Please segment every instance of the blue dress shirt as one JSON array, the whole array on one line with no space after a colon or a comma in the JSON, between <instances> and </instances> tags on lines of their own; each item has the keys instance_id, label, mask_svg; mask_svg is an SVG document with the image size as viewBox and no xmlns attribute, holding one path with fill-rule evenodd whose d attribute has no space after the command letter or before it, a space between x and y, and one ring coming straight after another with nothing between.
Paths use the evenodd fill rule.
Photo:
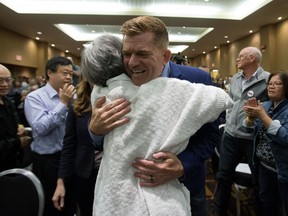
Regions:
<instances>
[{"instance_id":1,"label":"blue dress shirt","mask_svg":"<svg viewBox=\"0 0 288 216\"><path fill-rule=\"evenodd\" d=\"M59 152L62 150L63 143L63 139L65 132L65 125L66 117L68 112L68 108L65 104L61 102L57 91L48 83L43 87L38 89L28 94L25 100L25 114L29 124L32 128L33 140L31 147L32 151L41 154L51 154Z\"/></svg>"}]
</instances>

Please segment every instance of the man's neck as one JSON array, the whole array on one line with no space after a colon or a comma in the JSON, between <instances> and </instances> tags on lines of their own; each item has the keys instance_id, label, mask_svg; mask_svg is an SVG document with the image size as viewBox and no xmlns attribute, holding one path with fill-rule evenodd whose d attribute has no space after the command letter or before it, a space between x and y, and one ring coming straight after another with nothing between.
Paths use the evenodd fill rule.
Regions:
<instances>
[{"instance_id":1,"label":"man's neck","mask_svg":"<svg viewBox=\"0 0 288 216\"><path fill-rule=\"evenodd\" d=\"M243 69L243 73L246 79L250 79L256 71L258 68L258 66L254 67L251 67Z\"/></svg>"}]
</instances>

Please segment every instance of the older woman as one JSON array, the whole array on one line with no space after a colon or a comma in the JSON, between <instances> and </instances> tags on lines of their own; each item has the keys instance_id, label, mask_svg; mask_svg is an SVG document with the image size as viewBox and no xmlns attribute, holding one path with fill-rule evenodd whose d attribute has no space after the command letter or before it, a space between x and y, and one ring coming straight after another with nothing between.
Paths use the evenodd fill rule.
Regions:
<instances>
[{"instance_id":1,"label":"older woman","mask_svg":"<svg viewBox=\"0 0 288 216\"><path fill-rule=\"evenodd\" d=\"M279 72L275 74L271 74L268 80L267 91L270 100L262 103L254 98L249 99L243 109L247 113L247 118L245 124L249 127L254 129L255 135L254 144L255 152L254 157L259 173L258 179L259 187L259 196L263 209L262 215L281 215L282 204L287 214L288 210L288 132L288 72Z\"/></svg>"}]
</instances>

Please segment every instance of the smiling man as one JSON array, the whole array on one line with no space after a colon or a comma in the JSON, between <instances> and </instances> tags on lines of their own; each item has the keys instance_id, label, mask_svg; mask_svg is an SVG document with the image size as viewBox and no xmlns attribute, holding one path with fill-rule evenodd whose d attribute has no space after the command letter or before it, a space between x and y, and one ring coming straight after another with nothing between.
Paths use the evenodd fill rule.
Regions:
<instances>
[{"instance_id":1,"label":"smiling man","mask_svg":"<svg viewBox=\"0 0 288 216\"><path fill-rule=\"evenodd\" d=\"M75 87L71 84L73 73L72 64L70 60L65 57L60 56L49 59L46 65L46 74L47 84L41 88L29 93L25 100L25 114L28 122L32 129L33 137L34 139L31 145L31 148L33 152L33 172L37 175L41 182L45 192L45 207L44 216L51 216L64 215L65 211L72 211L66 201L66 208L62 212L55 209L53 205L52 200L57 181L60 156L62 149L66 118L68 111L68 107L72 99L75 92Z\"/></svg>"},{"instance_id":2,"label":"smiling man","mask_svg":"<svg viewBox=\"0 0 288 216\"><path fill-rule=\"evenodd\" d=\"M195 135L191 136L187 147L184 151L177 155L171 152L160 151L155 153L152 160L144 159L139 155L132 164L135 169L134 176L140 181L140 185L149 189L153 187L162 187L168 182L180 180L190 190L191 208L193 216L202 216L206 215L205 202L206 202L205 191L205 181L206 173L205 160L209 159L214 151L215 144L219 141L219 136L218 125L215 123L207 123L198 130ZM122 26L121 32L123 35L123 60L126 72L134 84L139 86L152 80L158 77L169 77L188 81L194 83L200 83L208 85L213 85L209 73L194 67L180 65L170 62L171 52L168 48L169 41L167 29L164 23L160 20L154 17L146 16L141 16L127 21ZM114 129L128 123L129 119L125 115L130 112L130 102L122 98L113 101L104 105L105 98L98 99L93 108L89 129L93 134L99 136L91 136L94 142L100 146L103 141L103 137ZM168 115L164 111L163 116ZM173 117L175 113L171 115Z\"/></svg>"}]
</instances>

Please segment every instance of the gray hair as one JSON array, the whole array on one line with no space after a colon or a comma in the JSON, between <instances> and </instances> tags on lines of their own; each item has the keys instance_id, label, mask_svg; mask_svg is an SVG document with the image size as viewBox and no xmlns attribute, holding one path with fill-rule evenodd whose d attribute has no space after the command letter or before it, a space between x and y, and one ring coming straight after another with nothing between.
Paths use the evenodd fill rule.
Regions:
<instances>
[{"instance_id":1,"label":"gray hair","mask_svg":"<svg viewBox=\"0 0 288 216\"><path fill-rule=\"evenodd\" d=\"M262 54L260 50L258 48L254 47L246 47L249 49L249 53L254 56L255 56L257 62L260 63L262 59Z\"/></svg>"},{"instance_id":2,"label":"gray hair","mask_svg":"<svg viewBox=\"0 0 288 216\"><path fill-rule=\"evenodd\" d=\"M109 34L105 34L96 38L93 42L89 43L82 53L81 58L82 56L81 66L83 78L90 82L96 85L106 87L106 81L111 78L115 77L125 72L125 70L122 59L122 43L121 39L115 36Z\"/></svg>"}]
</instances>

